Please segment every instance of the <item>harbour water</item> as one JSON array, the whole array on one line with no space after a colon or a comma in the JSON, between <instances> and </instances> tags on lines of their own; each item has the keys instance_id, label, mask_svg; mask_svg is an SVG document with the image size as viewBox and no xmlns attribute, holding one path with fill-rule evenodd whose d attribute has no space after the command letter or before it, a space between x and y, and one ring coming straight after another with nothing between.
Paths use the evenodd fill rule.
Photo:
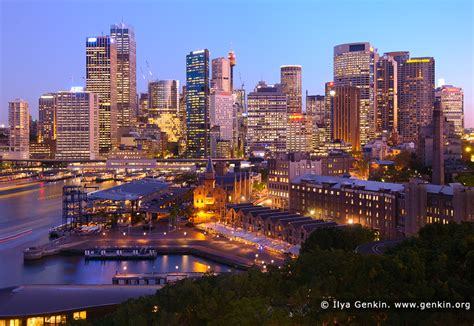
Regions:
<instances>
[{"instance_id":1,"label":"harbour water","mask_svg":"<svg viewBox=\"0 0 474 326\"><path fill-rule=\"evenodd\" d=\"M3 190L0 196L0 288L10 286L26 284L111 284L112 276L117 272L141 273L156 272L205 272L210 265L212 270L216 272L227 271L227 267L223 265L214 263L192 256L179 256L171 255L158 257L153 261L109 261L105 262L97 261L87 261L82 257L72 257L57 256L32 262L23 262L23 248L39 245L47 241L49 229L62 223L62 186L67 185L78 184L80 179L71 179L52 183L40 183L20 189ZM117 184L113 180L97 184L102 189L108 188Z\"/></svg>"}]
</instances>

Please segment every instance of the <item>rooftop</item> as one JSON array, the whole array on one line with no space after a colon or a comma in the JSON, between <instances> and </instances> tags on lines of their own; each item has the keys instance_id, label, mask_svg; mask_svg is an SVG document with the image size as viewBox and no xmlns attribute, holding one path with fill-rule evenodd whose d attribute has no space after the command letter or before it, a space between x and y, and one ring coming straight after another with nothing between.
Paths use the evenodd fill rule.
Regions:
<instances>
[{"instance_id":1,"label":"rooftop","mask_svg":"<svg viewBox=\"0 0 474 326\"><path fill-rule=\"evenodd\" d=\"M127 300L145 295L150 295L156 293L158 287L144 286L91 285L28 285L24 286L12 287L0 289L0 318L10 316L28 316L84 309L99 306L115 305Z\"/></svg>"},{"instance_id":2,"label":"rooftop","mask_svg":"<svg viewBox=\"0 0 474 326\"><path fill-rule=\"evenodd\" d=\"M144 197L168 188L168 184L162 182L154 179L143 179L134 181L104 190L101 190L89 193L88 195L90 199L95 199L114 200L118 201L131 200L138 200Z\"/></svg>"},{"instance_id":3,"label":"rooftop","mask_svg":"<svg viewBox=\"0 0 474 326\"><path fill-rule=\"evenodd\" d=\"M291 182L294 184L299 184L305 182L313 184L332 184L332 188L336 189L340 189L344 186L362 187L366 190L371 191L376 191L389 190L395 192L400 192L404 190L404 185L402 184L383 182L362 180L342 177L325 176L309 174L307 174L296 178Z\"/></svg>"}]
</instances>

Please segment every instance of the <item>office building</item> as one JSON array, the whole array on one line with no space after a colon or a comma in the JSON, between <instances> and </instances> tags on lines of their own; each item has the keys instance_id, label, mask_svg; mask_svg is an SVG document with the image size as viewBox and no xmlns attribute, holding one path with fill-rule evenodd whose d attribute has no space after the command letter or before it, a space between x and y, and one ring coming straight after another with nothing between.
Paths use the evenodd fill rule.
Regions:
<instances>
[{"instance_id":1,"label":"office building","mask_svg":"<svg viewBox=\"0 0 474 326\"><path fill-rule=\"evenodd\" d=\"M286 138L287 142L287 152L307 152L311 151L312 137L312 129L310 124L305 115L301 113L288 113L287 130L287 134Z\"/></svg>"},{"instance_id":2,"label":"office building","mask_svg":"<svg viewBox=\"0 0 474 326\"><path fill-rule=\"evenodd\" d=\"M287 114L287 96L282 91L281 85L267 85L264 81L260 81L257 85L253 92L249 93L247 99L248 103L247 134L247 146L251 152L255 150L262 151L271 156L277 153L286 152Z\"/></svg>"},{"instance_id":3,"label":"office building","mask_svg":"<svg viewBox=\"0 0 474 326\"><path fill-rule=\"evenodd\" d=\"M186 109L187 149L187 156L195 158L204 158L210 156L210 137L209 132L210 128L209 109L209 51L205 49L191 52L186 58Z\"/></svg>"},{"instance_id":4,"label":"office building","mask_svg":"<svg viewBox=\"0 0 474 326\"><path fill-rule=\"evenodd\" d=\"M302 113L302 67L298 65L285 65L280 67L281 78L280 82L282 87L282 92L287 95L288 107L288 113Z\"/></svg>"},{"instance_id":5,"label":"office building","mask_svg":"<svg viewBox=\"0 0 474 326\"><path fill-rule=\"evenodd\" d=\"M47 158L54 158L55 153L56 137L56 94L52 93L43 94L39 99L38 137L37 142L43 145L38 146L43 152Z\"/></svg>"},{"instance_id":6,"label":"office building","mask_svg":"<svg viewBox=\"0 0 474 326\"><path fill-rule=\"evenodd\" d=\"M96 93L99 97L99 148L101 155L107 155L118 142L117 133L117 49L115 40L109 36L100 36L96 37L90 37L86 39L86 91Z\"/></svg>"},{"instance_id":7,"label":"office building","mask_svg":"<svg viewBox=\"0 0 474 326\"><path fill-rule=\"evenodd\" d=\"M353 86L336 86L334 89L335 94L334 94L332 139L341 140L346 143L351 144L354 151L359 151L361 147L360 112L361 112L359 106L361 102L360 99L360 88Z\"/></svg>"},{"instance_id":8,"label":"office building","mask_svg":"<svg viewBox=\"0 0 474 326\"><path fill-rule=\"evenodd\" d=\"M20 99L16 99L8 103L9 140L9 150L8 157L14 159L29 159L30 128L29 127L30 122L29 107L27 101Z\"/></svg>"},{"instance_id":9,"label":"office building","mask_svg":"<svg viewBox=\"0 0 474 326\"><path fill-rule=\"evenodd\" d=\"M394 58L386 54L377 60L376 71L376 131L377 135L390 135L394 132L398 132L398 70L398 63Z\"/></svg>"},{"instance_id":10,"label":"office building","mask_svg":"<svg viewBox=\"0 0 474 326\"><path fill-rule=\"evenodd\" d=\"M465 187L460 184L452 184L443 186L431 184L418 180L413 180L405 184L370 181L341 177L333 177L307 174L303 176L296 177L290 184L290 211L302 214L310 214L313 218L345 224L360 224L378 232L381 238L398 238L415 235L425 224L434 223L459 223L463 221L474 222L474 187Z\"/></svg>"},{"instance_id":11,"label":"office building","mask_svg":"<svg viewBox=\"0 0 474 326\"><path fill-rule=\"evenodd\" d=\"M136 74L136 46L135 33L132 26L121 23L112 25L110 31L110 36L114 39L116 44L117 66L116 73L117 95L117 128L127 128L133 126L137 107Z\"/></svg>"},{"instance_id":12,"label":"office building","mask_svg":"<svg viewBox=\"0 0 474 326\"><path fill-rule=\"evenodd\" d=\"M233 130L235 122L234 113L234 101L232 93L227 91L215 90L213 94L210 95L210 121L211 127L216 126L220 126L220 132L219 139L228 141L232 142L234 134L233 135Z\"/></svg>"},{"instance_id":13,"label":"office building","mask_svg":"<svg viewBox=\"0 0 474 326\"><path fill-rule=\"evenodd\" d=\"M326 133L327 125L331 126L330 114L326 109L326 105L325 96L321 95L308 95L308 92L306 92L306 116L307 124L310 135L310 144L311 152L315 150L325 142L330 140L330 138L326 139Z\"/></svg>"},{"instance_id":14,"label":"office building","mask_svg":"<svg viewBox=\"0 0 474 326\"><path fill-rule=\"evenodd\" d=\"M56 93L56 122L57 127L56 146L56 159L64 160L71 159L75 160L80 159L96 159L99 157L100 131L99 125L100 121L100 100L97 94L77 89L69 91L63 91Z\"/></svg>"},{"instance_id":15,"label":"office building","mask_svg":"<svg viewBox=\"0 0 474 326\"><path fill-rule=\"evenodd\" d=\"M348 173L352 163L352 158L348 153L333 151L329 155L316 157L309 154L300 152L285 154L277 154L276 157L268 160L268 167L269 171L268 182L268 193L269 197L272 201L272 207L277 208L289 208L289 184L295 177L307 174L341 176Z\"/></svg>"},{"instance_id":16,"label":"office building","mask_svg":"<svg viewBox=\"0 0 474 326\"><path fill-rule=\"evenodd\" d=\"M212 66L211 89L211 93L217 91L232 92L231 85L231 65L229 60L225 58L221 57L220 58L216 58L212 60Z\"/></svg>"},{"instance_id":17,"label":"office building","mask_svg":"<svg viewBox=\"0 0 474 326\"><path fill-rule=\"evenodd\" d=\"M460 137L464 136L464 93L462 88L457 87L449 85L444 85L436 89L435 95L436 99L439 103L444 116L448 122L452 122L454 125L454 133Z\"/></svg>"},{"instance_id":18,"label":"office building","mask_svg":"<svg viewBox=\"0 0 474 326\"><path fill-rule=\"evenodd\" d=\"M378 57L376 50L368 43L353 43L334 46L334 86L354 86L360 88L360 111L359 115L360 119L360 140L362 144L365 144L371 139L375 137L376 131L375 82L375 68Z\"/></svg>"},{"instance_id":19,"label":"office building","mask_svg":"<svg viewBox=\"0 0 474 326\"><path fill-rule=\"evenodd\" d=\"M413 58L405 60L401 66L401 84L399 98L399 120L398 125L400 137L403 142L413 142L417 144L419 132L421 128L429 125L432 119L435 87L435 63L434 58L426 57L424 58Z\"/></svg>"}]
</instances>

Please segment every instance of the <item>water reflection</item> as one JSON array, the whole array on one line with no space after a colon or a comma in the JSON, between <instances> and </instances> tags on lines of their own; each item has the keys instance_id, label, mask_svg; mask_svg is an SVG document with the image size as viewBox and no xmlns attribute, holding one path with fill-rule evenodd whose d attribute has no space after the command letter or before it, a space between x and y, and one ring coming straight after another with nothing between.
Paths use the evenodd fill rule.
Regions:
<instances>
[{"instance_id":1,"label":"water reflection","mask_svg":"<svg viewBox=\"0 0 474 326\"><path fill-rule=\"evenodd\" d=\"M26 262L24 264L21 277L24 284L111 284L112 278L116 273L155 273L176 272L175 266L179 267L178 272L205 272L209 270L215 272L223 272L228 271L229 267L221 264L215 263L189 255L163 255L152 261L104 261L86 260L82 257L77 256L61 257L52 257L38 261Z\"/></svg>"}]
</instances>

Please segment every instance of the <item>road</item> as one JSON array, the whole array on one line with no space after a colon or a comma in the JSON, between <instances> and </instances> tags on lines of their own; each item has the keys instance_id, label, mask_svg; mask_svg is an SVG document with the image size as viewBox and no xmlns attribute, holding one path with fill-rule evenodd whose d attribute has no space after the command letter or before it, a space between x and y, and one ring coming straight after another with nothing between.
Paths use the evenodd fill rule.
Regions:
<instances>
[{"instance_id":1,"label":"road","mask_svg":"<svg viewBox=\"0 0 474 326\"><path fill-rule=\"evenodd\" d=\"M378 241L365 244L361 245L356 248L356 252L362 254L382 254L388 249L394 247L403 241L404 240L386 240L382 241Z\"/></svg>"}]
</instances>

